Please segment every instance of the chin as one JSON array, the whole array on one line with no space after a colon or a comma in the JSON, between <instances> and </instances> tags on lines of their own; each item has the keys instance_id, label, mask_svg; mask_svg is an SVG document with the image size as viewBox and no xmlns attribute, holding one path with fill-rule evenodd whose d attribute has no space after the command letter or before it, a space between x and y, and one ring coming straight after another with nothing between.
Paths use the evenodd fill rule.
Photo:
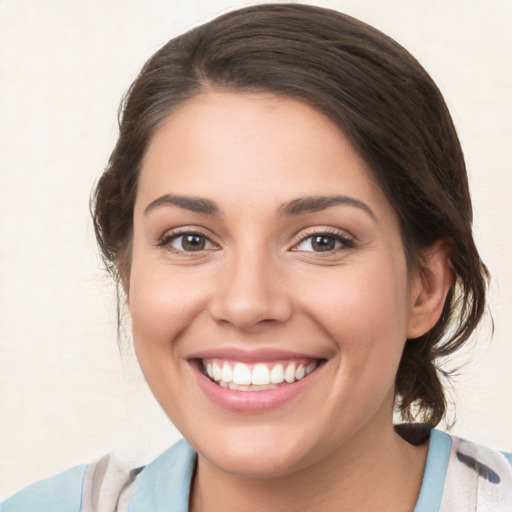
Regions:
<instances>
[{"instance_id":1,"label":"chin","mask_svg":"<svg viewBox=\"0 0 512 512\"><path fill-rule=\"evenodd\" d=\"M216 459L209 458L209 462L225 473L235 475L242 478L257 479L267 479L279 477L292 473L301 467L299 454L271 453L268 451L257 450L253 452L248 450L243 453L240 450L234 449L228 453L223 452L218 459L215 454L211 455Z\"/></svg>"},{"instance_id":2,"label":"chin","mask_svg":"<svg viewBox=\"0 0 512 512\"><path fill-rule=\"evenodd\" d=\"M246 432L238 434L232 433L221 438L210 439L207 446L195 446L200 456L205 458L211 464L223 472L245 478L273 478L289 474L307 465L308 451L306 444L297 437L291 438L282 434L274 435L248 428Z\"/></svg>"}]
</instances>

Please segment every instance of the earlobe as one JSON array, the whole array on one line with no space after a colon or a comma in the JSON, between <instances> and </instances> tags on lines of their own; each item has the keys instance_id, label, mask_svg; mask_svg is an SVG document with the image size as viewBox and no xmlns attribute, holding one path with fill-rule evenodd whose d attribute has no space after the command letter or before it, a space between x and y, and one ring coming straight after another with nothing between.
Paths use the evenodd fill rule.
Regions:
<instances>
[{"instance_id":1,"label":"earlobe","mask_svg":"<svg viewBox=\"0 0 512 512\"><path fill-rule=\"evenodd\" d=\"M412 288L411 303L407 333L407 339L417 338L430 330L437 322L441 316L446 299L450 289L454 284L455 278L450 261L454 249L452 243L444 239L438 241L432 246L425 250L422 260L421 268L416 271L415 282Z\"/></svg>"}]
</instances>

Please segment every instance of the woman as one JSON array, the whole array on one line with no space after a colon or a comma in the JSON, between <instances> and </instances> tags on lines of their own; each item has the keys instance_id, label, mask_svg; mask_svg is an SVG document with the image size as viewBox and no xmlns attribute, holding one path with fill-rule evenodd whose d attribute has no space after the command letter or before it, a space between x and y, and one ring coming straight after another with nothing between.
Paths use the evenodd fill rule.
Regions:
<instances>
[{"instance_id":1,"label":"woman","mask_svg":"<svg viewBox=\"0 0 512 512\"><path fill-rule=\"evenodd\" d=\"M399 45L371 27L333 11L300 5L273 4L234 11L169 42L147 62L125 99L118 142L95 192L93 207L97 238L106 263L126 297L138 360L154 396L185 439L148 466L126 473L108 457L90 466L81 466L27 489L3 503L1 510L124 510L226 511L233 510L367 510L394 511L511 510L512 472L508 456L432 430L445 415L446 404L437 361L461 348L483 315L487 272L475 247L471 231L472 211L463 156L449 113L437 88L421 66ZM393 426L394 408L407 423Z\"/></svg>"}]
</instances>

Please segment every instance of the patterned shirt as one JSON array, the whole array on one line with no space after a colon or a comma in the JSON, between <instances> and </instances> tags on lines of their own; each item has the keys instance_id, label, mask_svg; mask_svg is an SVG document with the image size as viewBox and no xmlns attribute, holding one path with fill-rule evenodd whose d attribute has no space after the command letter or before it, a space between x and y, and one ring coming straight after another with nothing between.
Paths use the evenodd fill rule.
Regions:
<instances>
[{"instance_id":1,"label":"patterned shirt","mask_svg":"<svg viewBox=\"0 0 512 512\"><path fill-rule=\"evenodd\" d=\"M147 466L127 471L113 456L107 456L92 464L79 466L32 485L14 495L0 505L0 512L188 512L189 493L197 459L196 454L185 440L181 440ZM421 490L414 512L512 512L512 456L471 443L434 429L430 434L430 443Z\"/></svg>"}]
</instances>

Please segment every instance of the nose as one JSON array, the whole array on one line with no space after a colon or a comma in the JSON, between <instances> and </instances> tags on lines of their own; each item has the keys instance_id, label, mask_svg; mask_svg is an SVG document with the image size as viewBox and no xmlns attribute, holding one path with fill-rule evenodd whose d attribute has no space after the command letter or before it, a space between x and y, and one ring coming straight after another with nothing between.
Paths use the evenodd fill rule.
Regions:
<instances>
[{"instance_id":1,"label":"nose","mask_svg":"<svg viewBox=\"0 0 512 512\"><path fill-rule=\"evenodd\" d=\"M215 320L222 323L229 324L241 330L248 331L257 330L266 325L286 322L292 316L292 305L285 282L282 266L278 264L269 256L255 254L253 250L249 253L234 255L225 262L224 267L218 275L218 286L210 302L210 313Z\"/></svg>"}]
</instances>

